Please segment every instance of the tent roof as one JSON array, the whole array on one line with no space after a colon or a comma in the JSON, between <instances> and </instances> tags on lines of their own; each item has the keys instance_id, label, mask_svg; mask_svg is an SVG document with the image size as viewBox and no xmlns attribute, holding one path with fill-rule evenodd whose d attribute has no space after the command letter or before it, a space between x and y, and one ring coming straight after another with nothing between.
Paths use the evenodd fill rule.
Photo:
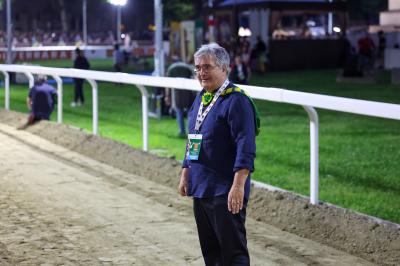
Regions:
<instances>
[{"instance_id":1,"label":"tent roof","mask_svg":"<svg viewBox=\"0 0 400 266\"><path fill-rule=\"evenodd\" d=\"M300 8L321 9L338 9L345 10L345 0L333 0L333 3L326 0L225 0L217 6L221 8L242 7L260 7L283 8Z\"/></svg>"},{"instance_id":2,"label":"tent roof","mask_svg":"<svg viewBox=\"0 0 400 266\"><path fill-rule=\"evenodd\" d=\"M270 3L323 3L328 2L325 0L226 0L219 4L219 6L227 6L245 4L251 4Z\"/></svg>"}]
</instances>

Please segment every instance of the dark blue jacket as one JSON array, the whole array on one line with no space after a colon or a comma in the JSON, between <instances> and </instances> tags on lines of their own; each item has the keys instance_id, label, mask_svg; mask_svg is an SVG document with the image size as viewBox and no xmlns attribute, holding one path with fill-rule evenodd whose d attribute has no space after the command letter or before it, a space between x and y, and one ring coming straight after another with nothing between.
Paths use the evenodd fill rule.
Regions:
<instances>
[{"instance_id":1,"label":"dark blue jacket","mask_svg":"<svg viewBox=\"0 0 400 266\"><path fill-rule=\"evenodd\" d=\"M255 131L253 107L249 99L241 93L236 92L220 96L206 117L200 129L203 139L200 151L199 159L190 161L185 157L183 164L184 169L189 167L188 195L199 198L205 198L228 194L233 182L235 172L244 168L254 172L254 162L256 149L255 138ZM196 98L188 114L189 126L189 134L195 133L195 122L204 89ZM250 176L246 179L245 190L245 196L248 200L250 191ZM232 83L227 88L235 87Z\"/></svg>"},{"instance_id":2,"label":"dark blue jacket","mask_svg":"<svg viewBox=\"0 0 400 266\"><path fill-rule=\"evenodd\" d=\"M45 83L41 84L37 84L29 90L29 97L32 101L32 112L36 118L49 120L52 112L53 112L54 106L56 102L56 98L57 92L54 87Z\"/></svg>"}]
</instances>

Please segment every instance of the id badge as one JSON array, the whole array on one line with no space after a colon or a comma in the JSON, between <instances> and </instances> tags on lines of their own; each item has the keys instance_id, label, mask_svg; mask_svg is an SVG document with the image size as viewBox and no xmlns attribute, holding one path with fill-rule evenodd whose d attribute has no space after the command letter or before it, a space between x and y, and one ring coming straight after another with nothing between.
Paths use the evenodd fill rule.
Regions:
<instances>
[{"instance_id":1,"label":"id badge","mask_svg":"<svg viewBox=\"0 0 400 266\"><path fill-rule=\"evenodd\" d=\"M189 160L198 160L199 157L202 140L202 134L188 134L188 145L189 147L188 152L188 156Z\"/></svg>"}]
</instances>

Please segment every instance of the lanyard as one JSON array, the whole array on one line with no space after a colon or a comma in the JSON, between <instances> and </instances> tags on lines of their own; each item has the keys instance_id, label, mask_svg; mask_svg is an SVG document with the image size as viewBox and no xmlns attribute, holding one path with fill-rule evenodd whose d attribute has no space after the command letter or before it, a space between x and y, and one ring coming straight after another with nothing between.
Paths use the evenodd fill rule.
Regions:
<instances>
[{"instance_id":1,"label":"lanyard","mask_svg":"<svg viewBox=\"0 0 400 266\"><path fill-rule=\"evenodd\" d=\"M200 128L205 118L217 100L220 95L226 88L229 84L228 78L218 90L216 94L214 96L212 101L209 106L208 106L204 112L202 112L203 106L203 102L201 102L196 119L195 130L197 134L200 130Z\"/></svg>"}]
</instances>

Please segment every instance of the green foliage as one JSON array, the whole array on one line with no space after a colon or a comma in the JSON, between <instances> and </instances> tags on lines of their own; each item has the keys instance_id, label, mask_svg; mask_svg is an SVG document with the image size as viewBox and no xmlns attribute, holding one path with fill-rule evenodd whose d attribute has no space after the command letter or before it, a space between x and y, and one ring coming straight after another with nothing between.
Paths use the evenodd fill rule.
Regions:
<instances>
[{"instance_id":1,"label":"green foliage","mask_svg":"<svg viewBox=\"0 0 400 266\"><path fill-rule=\"evenodd\" d=\"M169 0L167 1L163 1L164 6L163 7L163 11L165 23L168 23L172 21L180 21L193 19L195 15L195 8L192 0Z\"/></svg>"},{"instance_id":2,"label":"green foliage","mask_svg":"<svg viewBox=\"0 0 400 266\"><path fill-rule=\"evenodd\" d=\"M379 12L385 10L387 10L388 5L388 1L386 0L348 0L347 2L348 10L350 15L350 19L359 20L363 20L369 23L373 20L377 20L379 16Z\"/></svg>"}]
</instances>

